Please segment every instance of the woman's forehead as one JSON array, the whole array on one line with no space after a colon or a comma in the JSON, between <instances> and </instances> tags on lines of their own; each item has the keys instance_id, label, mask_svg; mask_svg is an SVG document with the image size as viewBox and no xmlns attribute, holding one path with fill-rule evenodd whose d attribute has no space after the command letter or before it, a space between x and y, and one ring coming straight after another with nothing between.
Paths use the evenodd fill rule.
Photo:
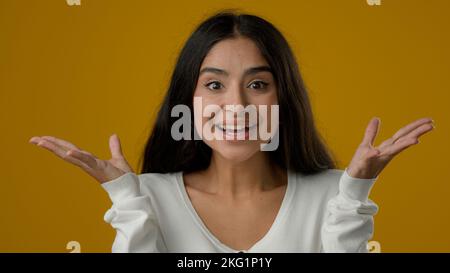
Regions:
<instances>
[{"instance_id":1,"label":"woman's forehead","mask_svg":"<svg viewBox=\"0 0 450 273\"><path fill-rule=\"evenodd\" d=\"M223 40L214 45L205 57L200 69L207 67L213 67L228 71L237 71L235 70L244 71L251 67L257 67L268 66L266 59L262 56L261 52L255 43L251 39L243 37L236 38L232 38Z\"/></svg>"}]
</instances>

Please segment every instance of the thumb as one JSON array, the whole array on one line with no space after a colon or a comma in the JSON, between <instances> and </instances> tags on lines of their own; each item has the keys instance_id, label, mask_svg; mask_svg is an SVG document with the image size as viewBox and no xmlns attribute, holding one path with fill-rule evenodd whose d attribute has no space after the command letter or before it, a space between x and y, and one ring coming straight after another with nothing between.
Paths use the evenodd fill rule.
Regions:
<instances>
[{"instance_id":1,"label":"thumb","mask_svg":"<svg viewBox=\"0 0 450 273\"><path fill-rule=\"evenodd\" d=\"M120 141L118 136L115 134L114 134L110 136L109 141L109 145L112 158L122 158L124 157L123 154Z\"/></svg>"},{"instance_id":2,"label":"thumb","mask_svg":"<svg viewBox=\"0 0 450 273\"><path fill-rule=\"evenodd\" d=\"M377 117L374 118L372 118L367 127L365 133L362 143L366 145L372 146L377 135L379 130L381 120Z\"/></svg>"}]
</instances>

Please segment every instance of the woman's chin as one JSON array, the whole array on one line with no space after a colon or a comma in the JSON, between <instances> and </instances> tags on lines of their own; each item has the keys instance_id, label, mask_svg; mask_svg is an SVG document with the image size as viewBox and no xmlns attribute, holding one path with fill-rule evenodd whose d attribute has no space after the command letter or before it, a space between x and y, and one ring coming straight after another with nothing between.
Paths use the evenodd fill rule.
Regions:
<instances>
[{"instance_id":1,"label":"woman's chin","mask_svg":"<svg viewBox=\"0 0 450 273\"><path fill-rule=\"evenodd\" d=\"M230 144L220 144L220 147L214 147L213 150L219 154L224 158L228 160L233 162L238 163L248 160L250 158L256 153L260 151L260 147L259 143L252 143L246 142L248 143L240 143L236 145Z\"/></svg>"}]
</instances>

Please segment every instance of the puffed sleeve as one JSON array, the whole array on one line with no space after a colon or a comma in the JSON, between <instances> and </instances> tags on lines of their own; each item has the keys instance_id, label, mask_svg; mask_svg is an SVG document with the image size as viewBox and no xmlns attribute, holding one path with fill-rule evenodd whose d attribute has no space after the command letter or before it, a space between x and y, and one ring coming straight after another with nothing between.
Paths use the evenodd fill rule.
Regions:
<instances>
[{"instance_id":1,"label":"puffed sleeve","mask_svg":"<svg viewBox=\"0 0 450 273\"><path fill-rule=\"evenodd\" d=\"M374 216L378 211L378 205L368 198L371 189L378 177L367 179L355 178L350 176L345 169L340 178L339 183L339 192L327 202L327 212L321 232L322 238L322 248L321 252L368 252L367 245L368 241L372 238L374 230Z\"/></svg>"},{"instance_id":2,"label":"puffed sleeve","mask_svg":"<svg viewBox=\"0 0 450 273\"><path fill-rule=\"evenodd\" d=\"M116 231L116 236L112 248L112 252L163 252L164 246L158 222L150 201L150 196L141 194L139 176L132 172L128 172L113 180L103 183L102 186L107 192L112 202L112 207L104 214L104 220L112 226Z\"/></svg>"}]
</instances>

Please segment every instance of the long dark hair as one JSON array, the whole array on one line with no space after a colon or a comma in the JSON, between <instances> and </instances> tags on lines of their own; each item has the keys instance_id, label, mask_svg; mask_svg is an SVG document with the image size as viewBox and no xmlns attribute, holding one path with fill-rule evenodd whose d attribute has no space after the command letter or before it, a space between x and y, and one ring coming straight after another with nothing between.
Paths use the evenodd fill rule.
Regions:
<instances>
[{"instance_id":1,"label":"long dark hair","mask_svg":"<svg viewBox=\"0 0 450 273\"><path fill-rule=\"evenodd\" d=\"M271 160L284 169L288 169L305 174L311 174L337 167L315 126L310 102L293 53L283 35L269 22L257 16L246 14L241 14L231 11L223 11L209 18L200 24L187 40L177 60L171 79L169 87L157 116L155 125L146 144L141 160L141 173L165 173L182 171L186 173L199 170L206 169L210 164L212 149L201 140L174 140L171 136L171 128L176 119L171 117L171 109L178 104L188 105L193 114L193 95L197 82L201 65L208 52L217 42L240 35L249 38L254 41L271 68L277 85L280 123L279 128L279 147L274 151L268 151ZM191 128L195 128L192 117Z\"/></svg>"}]
</instances>

